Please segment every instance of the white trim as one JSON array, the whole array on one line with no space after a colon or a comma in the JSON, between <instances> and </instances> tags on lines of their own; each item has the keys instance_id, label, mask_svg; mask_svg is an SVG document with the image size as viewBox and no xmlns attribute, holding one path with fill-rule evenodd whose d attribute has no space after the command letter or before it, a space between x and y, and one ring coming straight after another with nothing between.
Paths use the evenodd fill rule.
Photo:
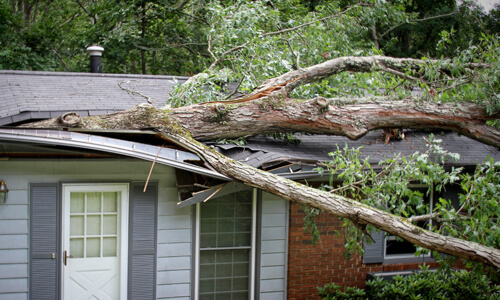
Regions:
<instances>
[{"instance_id":1,"label":"white trim","mask_svg":"<svg viewBox=\"0 0 500 300\"><path fill-rule=\"evenodd\" d=\"M63 259L65 249L69 242L69 231L64 229L65 224L68 224L69 220L69 205L66 203L69 198L71 192L75 191L86 192L95 192L120 191L121 195L121 200L119 204L120 214L120 238L120 247L119 251L120 259L120 299L127 299L128 271L128 258L129 206L129 183L73 183L71 184L63 184L62 189L62 210L63 223L61 248L62 258ZM65 268L64 263L61 263L61 291L64 287L64 276ZM64 299L64 290L60 293Z\"/></svg>"},{"instance_id":2,"label":"white trim","mask_svg":"<svg viewBox=\"0 0 500 300\"><path fill-rule=\"evenodd\" d=\"M195 274L194 279L195 277L194 288L194 295L193 299L198 300L199 298L199 283L200 261L200 233L200 203L196 203L195 220L195 236L194 240L195 246L194 245L195 250L194 257L194 270Z\"/></svg>"},{"instance_id":3,"label":"white trim","mask_svg":"<svg viewBox=\"0 0 500 300\"><path fill-rule=\"evenodd\" d=\"M256 229L257 217L256 219L257 213L257 189L253 187L252 194L252 228L251 243L252 247L251 247L250 270L249 275L250 279L249 286L249 299L255 299L255 281L256 259Z\"/></svg>"}]
</instances>

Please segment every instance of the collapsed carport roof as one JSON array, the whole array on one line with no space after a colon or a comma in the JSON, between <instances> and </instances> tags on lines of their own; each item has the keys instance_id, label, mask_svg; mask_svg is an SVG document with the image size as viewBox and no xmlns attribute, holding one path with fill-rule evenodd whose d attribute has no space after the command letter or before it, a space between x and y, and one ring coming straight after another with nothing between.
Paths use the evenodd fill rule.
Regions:
<instances>
[{"instance_id":1,"label":"collapsed carport roof","mask_svg":"<svg viewBox=\"0 0 500 300\"><path fill-rule=\"evenodd\" d=\"M77 149L85 149L146 160L173 167L205 176L222 180L231 180L230 178L209 169L189 163L189 161L200 161L200 157L195 154L186 151L119 139L90 134L58 130L36 129L6 128L0 128L0 143L18 143L69 147ZM157 135L157 132L141 131L136 132L141 135Z\"/></svg>"}]
</instances>

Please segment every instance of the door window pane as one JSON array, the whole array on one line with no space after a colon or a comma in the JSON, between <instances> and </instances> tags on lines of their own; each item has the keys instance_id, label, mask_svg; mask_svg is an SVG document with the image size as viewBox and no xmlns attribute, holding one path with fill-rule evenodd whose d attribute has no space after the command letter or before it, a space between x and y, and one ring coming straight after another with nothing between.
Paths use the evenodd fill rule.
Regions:
<instances>
[{"instance_id":1,"label":"door window pane","mask_svg":"<svg viewBox=\"0 0 500 300\"><path fill-rule=\"evenodd\" d=\"M101 250L100 242L100 238L87 238L86 244L86 257L100 257L100 248Z\"/></svg>"},{"instance_id":2,"label":"door window pane","mask_svg":"<svg viewBox=\"0 0 500 300\"><path fill-rule=\"evenodd\" d=\"M87 212L101 212L101 193L95 192L90 192L92 193L87 193Z\"/></svg>"},{"instance_id":3,"label":"door window pane","mask_svg":"<svg viewBox=\"0 0 500 300\"><path fill-rule=\"evenodd\" d=\"M76 215L78 216L71 216L70 219L70 236L80 236L84 235L84 216Z\"/></svg>"},{"instance_id":4,"label":"door window pane","mask_svg":"<svg viewBox=\"0 0 500 300\"><path fill-rule=\"evenodd\" d=\"M70 253L74 258L95 257L113 257L117 256L118 249L119 203L121 196L121 192L72 192L70 195Z\"/></svg>"},{"instance_id":5,"label":"door window pane","mask_svg":"<svg viewBox=\"0 0 500 300\"><path fill-rule=\"evenodd\" d=\"M101 233L101 215L91 215L87 216L87 235L100 235Z\"/></svg>"},{"instance_id":6,"label":"door window pane","mask_svg":"<svg viewBox=\"0 0 500 300\"><path fill-rule=\"evenodd\" d=\"M117 212L117 203L120 196L118 195L121 193L115 192L106 192L104 193L103 194L103 212Z\"/></svg>"},{"instance_id":7,"label":"door window pane","mask_svg":"<svg viewBox=\"0 0 500 300\"><path fill-rule=\"evenodd\" d=\"M70 196L70 212L73 213L83 213L84 211L85 204L84 193L78 192L72 192Z\"/></svg>"},{"instance_id":8,"label":"door window pane","mask_svg":"<svg viewBox=\"0 0 500 300\"><path fill-rule=\"evenodd\" d=\"M83 258L84 250L84 239L82 238L71 238L70 241L70 247L69 251L70 255L74 258Z\"/></svg>"},{"instance_id":9,"label":"door window pane","mask_svg":"<svg viewBox=\"0 0 500 300\"><path fill-rule=\"evenodd\" d=\"M114 237L107 237L103 238L103 256L106 257L113 257L117 256L117 239Z\"/></svg>"},{"instance_id":10,"label":"door window pane","mask_svg":"<svg viewBox=\"0 0 500 300\"><path fill-rule=\"evenodd\" d=\"M117 216L115 215L104 215L103 218L103 232L105 235L116 234L117 232Z\"/></svg>"}]
</instances>

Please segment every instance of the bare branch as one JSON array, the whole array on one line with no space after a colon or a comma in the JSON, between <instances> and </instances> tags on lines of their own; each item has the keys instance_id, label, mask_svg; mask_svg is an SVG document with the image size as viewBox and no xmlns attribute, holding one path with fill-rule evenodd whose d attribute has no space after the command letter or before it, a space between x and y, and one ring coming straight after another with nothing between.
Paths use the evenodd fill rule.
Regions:
<instances>
[{"instance_id":1,"label":"bare branch","mask_svg":"<svg viewBox=\"0 0 500 300\"><path fill-rule=\"evenodd\" d=\"M400 26L413 22L421 22L430 20L438 18L441 18L453 15L457 13L458 11L458 9L450 13L446 14L439 15L425 18L419 19L410 20L408 23L401 23L396 25L392 27L386 31L381 35L377 38L379 39L383 37L392 31Z\"/></svg>"},{"instance_id":2,"label":"bare branch","mask_svg":"<svg viewBox=\"0 0 500 300\"><path fill-rule=\"evenodd\" d=\"M301 28L309 26L318 22L337 17L343 15L349 11L355 8L363 6L372 6L368 4L358 4L349 7L343 11L339 12L339 13L328 16L306 23L293 27L285 29L267 33L263 34L259 36L260 38L269 36L274 35L281 34L293 31L295 31Z\"/></svg>"},{"instance_id":3,"label":"bare branch","mask_svg":"<svg viewBox=\"0 0 500 300\"><path fill-rule=\"evenodd\" d=\"M435 221L439 223L448 222L452 222L458 219L466 219L466 217L457 215L457 216L450 217L446 219L442 218L440 213L431 213L429 214L428 214L416 216L411 217L406 220L411 223L412 223L431 220Z\"/></svg>"},{"instance_id":4,"label":"bare branch","mask_svg":"<svg viewBox=\"0 0 500 300\"><path fill-rule=\"evenodd\" d=\"M471 185L471 187L467 196L466 199L463 204L457 212L457 214L459 214L465 206L470 200L470 198L472 191L474 187L474 185Z\"/></svg>"},{"instance_id":5,"label":"bare branch","mask_svg":"<svg viewBox=\"0 0 500 300\"><path fill-rule=\"evenodd\" d=\"M214 54L211 49L212 45L211 38L212 40L212 36L210 35L208 35L208 45L207 50L211 56L216 62L217 60L217 59L215 55ZM212 67L211 65L209 69L212 69Z\"/></svg>"},{"instance_id":6,"label":"bare branch","mask_svg":"<svg viewBox=\"0 0 500 300\"><path fill-rule=\"evenodd\" d=\"M131 94L135 94L140 96L146 99L149 104L153 104L153 102L150 97L143 94L139 92L132 90L129 89L122 86L122 84L126 83L130 83L130 80L126 80L128 81L125 81L118 83L119 87L123 90L126 91Z\"/></svg>"},{"instance_id":7,"label":"bare branch","mask_svg":"<svg viewBox=\"0 0 500 300\"><path fill-rule=\"evenodd\" d=\"M215 61L210 65L209 70L213 70L218 64L225 60L225 57L231 53L245 48L250 42L251 41L248 41L244 43L244 44L236 46L228 50L221 54L219 58L216 58L210 50L209 51L212 57ZM209 41L209 47L210 45L210 40ZM210 39L210 35L209 34L209 39Z\"/></svg>"}]
</instances>

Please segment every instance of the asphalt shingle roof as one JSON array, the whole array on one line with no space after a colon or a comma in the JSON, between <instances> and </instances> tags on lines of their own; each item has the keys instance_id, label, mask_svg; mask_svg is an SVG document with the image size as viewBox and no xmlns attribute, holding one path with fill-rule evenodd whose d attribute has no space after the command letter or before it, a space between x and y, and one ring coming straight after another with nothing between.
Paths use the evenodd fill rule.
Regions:
<instances>
[{"instance_id":1,"label":"asphalt shingle roof","mask_svg":"<svg viewBox=\"0 0 500 300\"><path fill-rule=\"evenodd\" d=\"M73 111L83 116L103 114L127 109L147 101L148 96L157 108L165 105L170 93L177 83L185 81L187 77L136 75L49 72L13 71L0 70L0 125L5 125L39 119L57 117L66 112Z\"/></svg>"},{"instance_id":2,"label":"asphalt shingle roof","mask_svg":"<svg viewBox=\"0 0 500 300\"><path fill-rule=\"evenodd\" d=\"M429 133L421 131L409 131L405 133L405 139L400 141L392 140L386 145L380 131L372 131L359 140L352 141L345 137L320 135L298 135L297 137L301 140L301 144L293 144L266 136L250 137L246 145L242 146L231 144L213 144L217 150L234 159L255 167L272 168L283 162L313 164L330 160L329 153L337 149L337 145L342 150L347 143L349 148L356 148L361 147L362 158L370 157L370 162L377 163L386 158L390 158L399 153L404 156L410 155L417 151L422 152L427 150L425 138L428 139ZM450 152L461 154L458 163L451 160L445 164L450 165L473 166L483 161L488 156L493 157L496 161L500 161L500 152L496 148L457 134L453 132L434 132L435 139L441 139L443 147Z\"/></svg>"}]
</instances>

